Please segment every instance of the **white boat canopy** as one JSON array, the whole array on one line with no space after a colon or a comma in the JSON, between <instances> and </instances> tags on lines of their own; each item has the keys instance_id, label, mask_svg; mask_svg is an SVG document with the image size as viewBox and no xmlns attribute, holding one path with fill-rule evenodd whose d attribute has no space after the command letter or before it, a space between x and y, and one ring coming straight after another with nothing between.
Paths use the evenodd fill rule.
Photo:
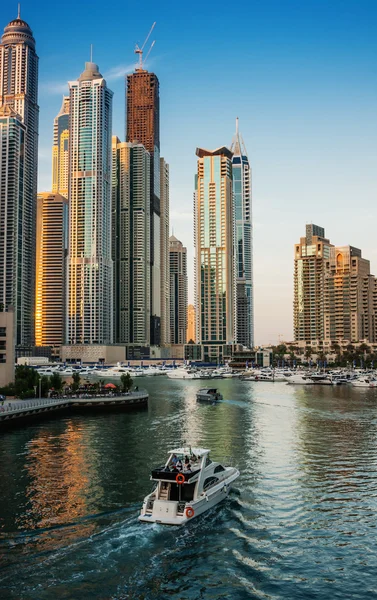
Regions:
<instances>
[{"instance_id":1,"label":"white boat canopy","mask_svg":"<svg viewBox=\"0 0 377 600\"><path fill-rule=\"evenodd\" d=\"M175 449L169 451L169 455L171 454L188 455L192 455L192 454L199 458L205 455L209 454L210 450L209 449L205 449L192 447L184 447Z\"/></svg>"}]
</instances>

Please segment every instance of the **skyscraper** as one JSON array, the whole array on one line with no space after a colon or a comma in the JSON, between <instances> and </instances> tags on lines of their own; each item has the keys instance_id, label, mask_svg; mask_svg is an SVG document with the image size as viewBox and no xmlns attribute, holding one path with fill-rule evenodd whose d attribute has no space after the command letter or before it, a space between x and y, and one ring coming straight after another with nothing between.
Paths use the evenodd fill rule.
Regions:
<instances>
[{"instance_id":1,"label":"skyscraper","mask_svg":"<svg viewBox=\"0 0 377 600\"><path fill-rule=\"evenodd\" d=\"M187 250L173 234L169 240L170 270L170 344L186 344L187 319Z\"/></svg>"},{"instance_id":2,"label":"skyscraper","mask_svg":"<svg viewBox=\"0 0 377 600\"><path fill-rule=\"evenodd\" d=\"M324 286L324 340L348 340L356 342L366 339L370 342L376 342L376 309L374 300L376 289L376 279L370 272L370 262L362 257L361 250L351 246L330 247L330 255L325 263Z\"/></svg>"},{"instance_id":3,"label":"skyscraper","mask_svg":"<svg viewBox=\"0 0 377 600\"><path fill-rule=\"evenodd\" d=\"M9 105L1 105L0 110L0 253L0 302L5 310L12 305L14 309L14 343L19 344L23 343L24 337L24 326L28 327L30 318L30 296L24 292L30 282L29 262L25 254L26 235L28 231L28 224L24 218L25 210L25 198L24 177L25 159L24 155L26 128L21 119Z\"/></svg>"},{"instance_id":4,"label":"skyscraper","mask_svg":"<svg viewBox=\"0 0 377 600\"><path fill-rule=\"evenodd\" d=\"M119 343L131 343L146 346L150 345L150 260L149 256L150 222L150 155L142 144L122 143L113 135L112 142L113 160L112 165L112 256L114 267L114 342Z\"/></svg>"},{"instance_id":5,"label":"skyscraper","mask_svg":"<svg viewBox=\"0 0 377 600\"><path fill-rule=\"evenodd\" d=\"M169 344L170 338L170 292L169 261L169 166L163 157L160 160L160 210L160 263L161 267L160 270L161 282L160 286L161 294L161 345Z\"/></svg>"},{"instance_id":6,"label":"skyscraper","mask_svg":"<svg viewBox=\"0 0 377 600\"><path fill-rule=\"evenodd\" d=\"M68 200L60 194L47 192L38 194L37 207L36 296L35 341L37 346L53 346L58 347L65 343L65 334L64 327L65 323L66 279L66 261L68 245Z\"/></svg>"},{"instance_id":7,"label":"skyscraper","mask_svg":"<svg viewBox=\"0 0 377 600\"><path fill-rule=\"evenodd\" d=\"M223 356L223 345L234 342L235 326L235 286L233 197L232 186L232 153L227 147L221 147L213 151L197 148L198 163L194 208L195 264L195 280L197 335L197 342L204 346L204 361L220 361Z\"/></svg>"},{"instance_id":8,"label":"skyscraper","mask_svg":"<svg viewBox=\"0 0 377 600\"><path fill-rule=\"evenodd\" d=\"M69 162L69 116L70 98L64 95L61 109L54 120L53 144L52 155L52 192L59 193L68 199Z\"/></svg>"},{"instance_id":9,"label":"skyscraper","mask_svg":"<svg viewBox=\"0 0 377 600\"><path fill-rule=\"evenodd\" d=\"M312 340L324 340L324 285L325 263L329 258L332 245L325 237L325 229L310 223L306 227L306 236L299 239L300 243L295 245L294 274L294 337L296 341L306 341L309 345Z\"/></svg>"},{"instance_id":10,"label":"skyscraper","mask_svg":"<svg viewBox=\"0 0 377 600\"><path fill-rule=\"evenodd\" d=\"M34 337L34 301L35 279L35 235L38 151L38 121L39 117L38 96L38 58L35 51L35 41L29 25L19 15L5 27L0 46L0 105L9 106L19 117L21 122L25 125L23 147L23 176L14 186L23 185L22 192L17 190L17 194L23 194L22 209L22 215L18 213L18 227L23 231L19 233L19 242L22 246L22 251L18 253L18 261L21 256L22 264L12 263L13 274L8 273L9 277L19 278L16 324L16 340L18 344L32 344ZM5 193L1 190L1 203L6 203Z\"/></svg>"},{"instance_id":11,"label":"skyscraper","mask_svg":"<svg viewBox=\"0 0 377 600\"><path fill-rule=\"evenodd\" d=\"M236 132L232 142L231 149L233 153L232 164L235 219L235 253L236 275L236 319L235 324L236 342L250 348L254 346L254 316L253 293L253 257L252 234L252 205L251 170L244 143L239 131L237 117L236 124Z\"/></svg>"},{"instance_id":12,"label":"skyscraper","mask_svg":"<svg viewBox=\"0 0 377 600\"><path fill-rule=\"evenodd\" d=\"M150 279L151 325L150 332L152 345L160 345L161 339L161 294L160 285L161 279L160 266L160 139L159 82L156 75L145 70L140 66L135 72L127 76L126 89L126 142L142 143L150 154L150 217L151 221L150 240L150 252L151 274Z\"/></svg>"},{"instance_id":13,"label":"skyscraper","mask_svg":"<svg viewBox=\"0 0 377 600\"><path fill-rule=\"evenodd\" d=\"M70 94L69 195L69 236L68 277L69 295L68 302L67 339L68 343L94 344L99 343L106 344L112 342L113 309L112 298L113 277L111 253L111 148L112 113L112 93L109 89L96 64L87 61L84 71L77 81L69 82Z\"/></svg>"}]
</instances>

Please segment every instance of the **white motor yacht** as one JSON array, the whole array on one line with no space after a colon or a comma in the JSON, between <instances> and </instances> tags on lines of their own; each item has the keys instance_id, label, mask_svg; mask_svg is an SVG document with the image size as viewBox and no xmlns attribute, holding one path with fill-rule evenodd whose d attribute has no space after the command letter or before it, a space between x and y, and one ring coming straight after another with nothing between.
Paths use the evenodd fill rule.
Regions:
<instances>
[{"instance_id":1,"label":"white motor yacht","mask_svg":"<svg viewBox=\"0 0 377 600\"><path fill-rule=\"evenodd\" d=\"M162 368L155 366L152 365L144 369L143 375L148 376L157 376L166 375L166 370L163 370Z\"/></svg>"},{"instance_id":2,"label":"white motor yacht","mask_svg":"<svg viewBox=\"0 0 377 600\"><path fill-rule=\"evenodd\" d=\"M211 508L228 496L232 483L239 477L240 473L235 467L225 467L217 462L212 462L209 456L210 450L198 448L179 448L169 452L169 457L165 465L157 468L152 471L151 479L156 482L156 488L144 500L139 520L150 523L160 523L170 525L180 525L188 522ZM179 471L175 466L177 460L184 462L185 456L190 456L190 470Z\"/></svg>"},{"instance_id":3,"label":"white motor yacht","mask_svg":"<svg viewBox=\"0 0 377 600\"><path fill-rule=\"evenodd\" d=\"M166 372L167 377L171 379L196 379L198 378L198 374L194 371L192 369L182 366L183 367L178 367L174 369L172 369Z\"/></svg>"},{"instance_id":4,"label":"white motor yacht","mask_svg":"<svg viewBox=\"0 0 377 600\"><path fill-rule=\"evenodd\" d=\"M313 382L314 383L318 385L333 385L333 382L331 376L330 378L327 374L315 373L317 374L312 374L310 377Z\"/></svg>"},{"instance_id":5,"label":"white motor yacht","mask_svg":"<svg viewBox=\"0 0 377 600\"><path fill-rule=\"evenodd\" d=\"M117 366L109 367L108 369L104 369L100 371L100 376L103 378L114 378L114 379L118 378L120 379L122 375L129 373L132 375L132 373L130 373L130 369L127 367L120 366L119 362ZM97 375L98 371L96 371Z\"/></svg>"},{"instance_id":6,"label":"white motor yacht","mask_svg":"<svg viewBox=\"0 0 377 600\"><path fill-rule=\"evenodd\" d=\"M351 385L355 387L362 387L367 388L371 387L371 383L374 381L373 378L367 377L360 377L351 381Z\"/></svg>"},{"instance_id":7,"label":"white motor yacht","mask_svg":"<svg viewBox=\"0 0 377 600\"><path fill-rule=\"evenodd\" d=\"M309 385L307 384L313 385L313 382L314 383L310 377L307 377L303 375L298 374L294 375L293 375L287 379L287 384L292 385Z\"/></svg>"}]
</instances>

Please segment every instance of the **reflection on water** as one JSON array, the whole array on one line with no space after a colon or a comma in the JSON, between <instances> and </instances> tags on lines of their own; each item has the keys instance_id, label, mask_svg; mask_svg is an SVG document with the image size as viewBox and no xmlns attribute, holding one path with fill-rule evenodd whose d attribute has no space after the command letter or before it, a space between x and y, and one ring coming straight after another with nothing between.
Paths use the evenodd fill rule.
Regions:
<instances>
[{"instance_id":1,"label":"reflection on water","mask_svg":"<svg viewBox=\"0 0 377 600\"><path fill-rule=\"evenodd\" d=\"M216 382L225 400L215 406L196 403L196 391L204 382L152 378L144 381L151 394L149 411L106 415L74 415L3 433L0 439L1 492L0 497L0 597L32 600L86 598L132 599L266 598L273 599L312 598L375 598L377 478L377 391L335 387L303 387L224 380ZM136 519L143 497L151 490L150 468L163 462L169 449L183 443L211 448L213 457L239 467L241 475L236 488L226 502L183 528L140 525Z\"/></svg>"}]
</instances>

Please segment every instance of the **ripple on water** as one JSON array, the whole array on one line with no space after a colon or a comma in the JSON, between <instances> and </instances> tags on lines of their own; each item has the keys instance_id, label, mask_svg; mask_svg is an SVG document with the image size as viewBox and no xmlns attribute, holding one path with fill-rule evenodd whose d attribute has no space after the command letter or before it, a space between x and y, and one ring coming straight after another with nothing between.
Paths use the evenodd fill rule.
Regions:
<instances>
[{"instance_id":1,"label":"ripple on water","mask_svg":"<svg viewBox=\"0 0 377 600\"><path fill-rule=\"evenodd\" d=\"M148 410L127 415L79 416L49 421L4 435L0 440L0 461L3 485L0 492L0 554L3 567L0 572L0 597L19 600L88 599L96 598L148 600L161 599L271 599L314 598L318 600L376 597L377 544L375 536L377 485L376 395L354 394L348 389L296 389L292 386L224 381L215 382L226 400L215 407L196 404L195 393L202 382L156 381L147 381L152 396ZM238 466L242 474L229 498L220 506L182 528L141 525L136 518L143 496L150 491L149 470L164 461L167 448L184 444L211 447L214 457Z\"/></svg>"}]
</instances>

